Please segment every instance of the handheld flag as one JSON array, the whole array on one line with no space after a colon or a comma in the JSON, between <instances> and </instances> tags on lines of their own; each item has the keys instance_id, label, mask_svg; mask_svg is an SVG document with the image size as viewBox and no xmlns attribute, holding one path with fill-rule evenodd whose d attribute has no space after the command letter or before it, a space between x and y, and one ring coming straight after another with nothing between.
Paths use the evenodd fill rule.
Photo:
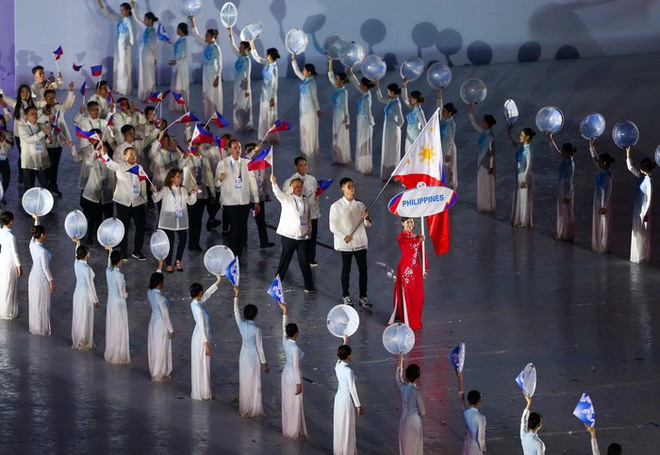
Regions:
<instances>
[{"instance_id":1,"label":"handheld flag","mask_svg":"<svg viewBox=\"0 0 660 455\"><path fill-rule=\"evenodd\" d=\"M283 297L283 291L281 282L279 274L277 274L271 285L268 290L267 293L272 297L278 302L282 304L286 304Z\"/></svg>"},{"instance_id":2,"label":"handheld flag","mask_svg":"<svg viewBox=\"0 0 660 455\"><path fill-rule=\"evenodd\" d=\"M269 146L253 158L248 164L248 170L252 171L264 169L272 167L272 146Z\"/></svg>"},{"instance_id":3,"label":"handheld flag","mask_svg":"<svg viewBox=\"0 0 660 455\"><path fill-rule=\"evenodd\" d=\"M73 70L77 72L79 72L84 65L76 65L74 62L72 65Z\"/></svg>"},{"instance_id":4,"label":"handheld flag","mask_svg":"<svg viewBox=\"0 0 660 455\"><path fill-rule=\"evenodd\" d=\"M217 136L215 138L215 143L219 148L223 148L227 145L227 141L221 137Z\"/></svg>"},{"instance_id":5,"label":"handheld flag","mask_svg":"<svg viewBox=\"0 0 660 455\"><path fill-rule=\"evenodd\" d=\"M289 122L279 119L278 119L269 130L266 134L274 133L282 131L287 131L291 129L291 125Z\"/></svg>"},{"instance_id":6,"label":"handheld flag","mask_svg":"<svg viewBox=\"0 0 660 455\"><path fill-rule=\"evenodd\" d=\"M80 128L76 125L76 136L80 138L86 139L93 142L100 142L101 140L98 136L96 132L89 131L85 131Z\"/></svg>"},{"instance_id":7,"label":"handheld flag","mask_svg":"<svg viewBox=\"0 0 660 455\"><path fill-rule=\"evenodd\" d=\"M96 66L92 66L90 69L91 73L93 77L99 77L102 75L103 67L102 65L98 65Z\"/></svg>"},{"instance_id":8,"label":"handheld flag","mask_svg":"<svg viewBox=\"0 0 660 455\"><path fill-rule=\"evenodd\" d=\"M158 23L157 34L157 38L162 41L164 41L171 44L171 40L162 23Z\"/></svg>"},{"instance_id":9,"label":"handheld flag","mask_svg":"<svg viewBox=\"0 0 660 455\"><path fill-rule=\"evenodd\" d=\"M114 114L113 114L108 118L107 123L107 127L113 127L114 125Z\"/></svg>"},{"instance_id":10,"label":"handheld flag","mask_svg":"<svg viewBox=\"0 0 660 455\"><path fill-rule=\"evenodd\" d=\"M240 268L239 264L238 257L234 257L234 258L228 265L225 271L225 274L233 286L239 286L240 276Z\"/></svg>"},{"instance_id":11,"label":"handheld flag","mask_svg":"<svg viewBox=\"0 0 660 455\"><path fill-rule=\"evenodd\" d=\"M51 127L52 129L55 134L59 134L61 132L61 128L59 126L60 115L60 111L58 108L55 115L52 118Z\"/></svg>"},{"instance_id":12,"label":"handheld flag","mask_svg":"<svg viewBox=\"0 0 660 455\"><path fill-rule=\"evenodd\" d=\"M137 164L129 168L125 171L128 172L138 176L140 182L147 180L148 180L148 177L144 171L141 165Z\"/></svg>"},{"instance_id":13,"label":"handheld flag","mask_svg":"<svg viewBox=\"0 0 660 455\"><path fill-rule=\"evenodd\" d=\"M408 150L393 172L391 177L401 182L407 188L415 188L420 181L429 186L445 186L443 178L444 174L443 156L440 136L439 115L439 110L436 110L415 141ZM431 237L436 254L440 255L445 253L449 250L450 236L448 211L444 211L428 217L429 235Z\"/></svg>"},{"instance_id":14,"label":"handheld flag","mask_svg":"<svg viewBox=\"0 0 660 455\"><path fill-rule=\"evenodd\" d=\"M215 111L213 115L211 116L210 121L212 121L220 128L226 127L229 123L219 112Z\"/></svg>"},{"instance_id":15,"label":"handheld flag","mask_svg":"<svg viewBox=\"0 0 660 455\"><path fill-rule=\"evenodd\" d=\"M63 51L61 46L59 46L53 53L54 58L56 61L60 59L63 54Z\"/></svg>"},{"instance_id":16,"label":"handheld flag","mask_svg":"<svg viewBox=\"0 0 660 455\"><path fill-rule=\"evenodd\" d=\"M578 419L586 425L593 427L595 426L595 413L593 405L591 400L588 394L583 393L573 413Z\"/></svg>"},{"instance_id":17,"label":"handheld flag","mask_svg":"<svg viewBox=\"0 0 660 455\"><path fill-rule=\"evenodd\" d=\"M210 144L214 143L214 139L213 135L209 133L201 126L198 123L193 130L192 136L191 143L196 144Z\"/></svg>"},{"instance_id":18,"label":"handheld flag","mask_svg":"<svg viewBox=\"0 0 660 455\"><path fill-rule=\"evenodd\" d=\"M107 101L110 103L115 103L115 100L111 90L108 90ZM122 110L124 110L124 108L120 105L116 105Z\"/></svg>"},{"instance_id":19,"label":"handheld flag","mask_svg":"<svg viewBox=\"0 0 660 455\"><path fill-rule=\"evenodd\" d=\"M161 92L150 92L149 99L149 101L155 103L159 103L163 102L165 98L169 95L170 91L168 89L167 91Z\"/></svg>"},{"instance_id":20,"label":"handheld flag","mask_svg":"<svg viewBox=\"0 0 660 455\"><path fill-rule=\"evenodd\" d=\"M81 86L80 91L80 92L83 97L86 95L86 82L85 80Z\"/></svg>"},{"instance_id":21,"label":"handheld flag","mask_svg":"<svg viewBox=\"0 0 660 455\"><path fill-rule=\"evenodd\" d=\"M456 372L461 372L463 371L465 356L465 342L462 342L452 350L449 357L450 361Z\"/></svg>"},{"instance_id":22,"label":"handheld flag","mask_svg":"<svg viewBox=\"0 0 660 455\"><path fill-rule=\"evenodd\" d=\"M172 92L172 95L177 104L184 105L185 105L185 101L183 97L183 94L175 92Z\"/></svg>"},{"instance_id":23,"label":"handheld flag","mask_svg":"<svg viewBox=\"0 0 660 455\"><path fill-rule=\"evenodd\" d=\"M316 196L318 197L319 196L333 183L334 179L330 179L326 180L319 180L318 183L318 187L316 191Z\"/></svg>"},{"instance_id":24,"label":"handheld flag","mask_svg":"<svg viewBox=\"0 0 660 455\"><path fill-rule=\"evenodd\" d=\"M187 113L182 116L174 122L172 123L185 123L198 122L199 120L192 112L188 111Z\"/></svg>"},{"instance_id":25,"label":"handheld flag","mask_svg":"<svg viewBox=\"0 0 660 455\"><path fill-rule=\"evenodd\" d=\"M95 152L94 158L99 159L104 162L107 163L111 161L111 158L106 154L100 154L99 152Z\"/></svg>"}]
</instances>

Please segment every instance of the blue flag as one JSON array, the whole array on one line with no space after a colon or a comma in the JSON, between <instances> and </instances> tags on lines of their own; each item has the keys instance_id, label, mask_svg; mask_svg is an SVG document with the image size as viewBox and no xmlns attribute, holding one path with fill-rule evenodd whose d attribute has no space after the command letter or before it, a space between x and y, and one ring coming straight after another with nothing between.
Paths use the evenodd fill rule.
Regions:
<instances>
[{"instance_id":1,"label":"blue flag","mask_svg":"<svg viewBox=\"0 0 660 455\"><path fill-rule=\"evenodd\" d=\"M588 394L583 393L573 413L581 422L592 427L595 425L595 413L593 405L591 400Z\"/></svg>"},{"instance_id":2,"label":"blue flag","mask_svg":"<svg viewBox=\"0 0 660 455\"><path fill-rule=\"evenodd\" d=\"M456 372L462 372L464 364L465 356L465 343L461 342L459 345L454 348L450 354L449 359Z\"/></svg>"},{"instance_id":3,"label":"blue flag","mask_svg":"<svg viewBox=\"0 0 660 455\"><path fill-rule=\"evenodd\" d=\"M283 291L281 281L278 273L267 292L273 298L280 303L285 304L283 296Z\"/></svg>"},{"instance_id":4,"label":"blue flag","mask_svg":"<svg viewBox=\"0 0 660 455\"><path fill-rule=\"evenodd\" d=\"M159 40L171 43L171 40L164 27L161 22L158 24L157 33L157 37Z\"/></svg>"},{"instance_id":5,"label":"blue flag","mask_svg":"<svg viewBox=\"0 0 660 455\"><path fill-rule=\"evenodd\" d=\"M238 257L234 257L234 258L228 265L225 271L225 274L233 286L239 286L240 276L240 268L239 264Z\"/></svg>"}]
</instances>

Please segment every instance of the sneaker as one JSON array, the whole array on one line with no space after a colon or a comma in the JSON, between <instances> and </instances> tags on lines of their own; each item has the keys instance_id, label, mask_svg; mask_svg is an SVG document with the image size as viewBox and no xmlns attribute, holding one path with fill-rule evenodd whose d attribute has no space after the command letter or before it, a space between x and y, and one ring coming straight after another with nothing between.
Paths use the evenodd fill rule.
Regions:
<instances>
[{"instance_id":1,"label":"sneaker","mask_svg":"<svg viewBox=\"0 0 660 455\"><path fill-rule=\"evenodd\" d=\"M146 256L144 256L141 252L137 251L139 252L133 252L132 257L142 262L147 260Z\"/></svg>"},{"instance_id":2,"label":"sneaker","mask_svg":"<svg viewBox=\"0 0 660 455\"><path fill-rule=\"evenodd\" d=\"M353 304L352 300L350 296L344 296L343 299L343 304L348 305L352 307L353 305Z\"/></svg>"},{"instance_id":3,"label":"sneaker","mask_svg":"<svg viewBox=\"0 0 660 455\"><path fill-rule=\"evenodd\" d=\"M373 306L369 301L367 297L366 296L364 297L360 297L359 302L362 307L366 308L370 308Z\"/></svg>"},{"instance_id":4,"label":"sneaker","mask_svg":"<svg viewBox=\"0 0 660 455\"><path fill-rule=\"evenodd\" d=\"M318 267L319 264L317 262L313 261L309 263L310 265L310 267Z\"/></svg>"},{"instance_id":5,"label":"sneaker","mask_svg":"<svg viewBox=\"0 0 660 455\"><path fill-rule=\"evenodd\" d=\"M308 288L304 289L304 292L307 293L316 293L316 289L314 288L306 289Z\"/></svg>"}]
</instances>

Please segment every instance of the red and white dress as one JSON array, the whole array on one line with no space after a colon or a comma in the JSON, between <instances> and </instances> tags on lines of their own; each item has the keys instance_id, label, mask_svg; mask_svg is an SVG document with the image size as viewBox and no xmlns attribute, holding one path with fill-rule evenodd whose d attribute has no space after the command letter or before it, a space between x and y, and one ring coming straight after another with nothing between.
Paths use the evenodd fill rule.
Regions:
<instances>
[{"instance_id":1,"label":"red and white dress","mask_svg":"<svg viewBox=\"0 0 660 455\"><path fill-rule=\"evenodd\" d=\"M394 309L390 323L396 318L410 326L414 330L422 329L422 312L424 301L424 288L421 258L421 251L422 243L414 232L402 231L397 238L401 252L401 258L397 268L393 302Z\"/></svg>"}]
</instances>

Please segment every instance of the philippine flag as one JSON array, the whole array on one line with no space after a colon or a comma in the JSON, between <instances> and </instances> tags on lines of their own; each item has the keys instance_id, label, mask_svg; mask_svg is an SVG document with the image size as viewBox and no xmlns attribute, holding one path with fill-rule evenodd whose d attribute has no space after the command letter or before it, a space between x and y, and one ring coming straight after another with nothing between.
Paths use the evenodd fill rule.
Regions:
<instances>
[{"instance_id":1,"label":"philippine flag","mask_svg":"<svg viewBox=\"0 0 660 455\"><path fill-rule=\"evenodd\" d=\"M291 129L291 125L289 122L279 119L273 125L268 132L270 135L270 133L274 133L282 131L287 131Z\"/></svg>"},{"instance_id":2,"label":"philippine flag","mask_svg":"<svg viewBox=\"0 0 660 455\"><path fill-rule=\"evenodd\" d=\"M197 122L200 120L193 113L189 111L174 122L175 123L184 123Z\"/></svg>"},{"instance_id":3,"label":"philippine flag","mask_svg":"<svg viewBox=\"0 0 660 455\"><path fill-rule=\"evenodd\" d=\"M272 146L269 146L252 159L248 164L248 170L252 171L264 169L272 167Z\"/></svg>"},{"instance_id":4,"label":"philippine flag","mask_svg":"<svg viewBox=\"0 0 660 455\"><path fill-rule=\"evenodd\" d=\"M148 178L141 165L137 164L132 167L126 170L126 172L128 172L138 176L140 182L147 180L148 180Z\"/></svg>"},{"instance_id":5,"label":"philippine flag","mask_svg":"<svg viewBox=\"0 0 660 455\"><path fill-rule=\"evenodd\" d=\"M158 103L163 102L164 99L169 95L170 91L168 90L169 91L159 92L151 92L149 96L149 101L154 103Z\"/></svg>"},{"instance_id":6,"label":"philippine flag","mask_svg":"<svg viewBox=\"0 0 660 455\"><path fill-rule=\"evenodd\" d=\"M318 197L319 196L333 183L334 179L329 179L325 180L319 180L318 183L318 187L316 191L316 196Z\"/></svg>"},{"instance_id":7,"label":"philippine flag","mask_svg":"<svg viewBox=\"0 0 660 455\"><path fill-rule=\"evenodd\" d=\"M228 126L228 122L219 112L215 111L210 120L214 122L219 128L222 128Z\"/></svg>"},{"instance_id":8,"label":"philippine flag","mask_svg":"<svg viewBox=\"0 0 660 455\"><path fill-rule=\"evenodd\" d=\"M173 97L175 100L177 104L184 105L185 103L185 101L183 97L183 94L175 92L172 92Z\"/></svg>"},{"instance_id":9,"label":"philippine flag","mask_svg":"<svg viewBox=\"0 0 660 455\"><path fill-rule=\"evenodd\" d=\"M92 76L96 77L100 77L102 75L103 67L102 65L98 65L96 66L92 66L90 69Z\"/></svg>"},{"instance_id":10,"label":"philippine flag","mask_svg":"<svg viewBox=\"0 0 660 455\"><path fill-rule=\"evenodd\" d=\"M86 94L86 81L84 81L80 89L80 92L82 96L85 96Z\"/></svg>"},{"instance_id":11,"label":"philippine flag","mask_svg":"<svg viewBox=\"0 0 660 455\"><path fill-rule=\"evenodd\" d=\"M63 53L62 47L60 46L54 51L53 52L54 58L56 61L60 59L62 57Z\"/></svg>"},{"instance_id":12,"label":"philippine flag","mask_svg":"<svg viewBox=\"0 0 660 455\"><path fill-rule=\"evenodd\" d=\"M197 124L194 129L192 134L192 138L191 142L195 144L210 144L214 143L214 139L213 135L209 133L201 126Z\"/></svg>"},{"instance_id":13,"label":"philippine flag","mask_svg":"<svg viewBox=\"0 0 660 455\"><path fill-rule=\"evenodd\" d=\"M72 65L73 70L77 72L79 72L84 65L76 65L74 62Z\"/></svg>"}]
</instances>

